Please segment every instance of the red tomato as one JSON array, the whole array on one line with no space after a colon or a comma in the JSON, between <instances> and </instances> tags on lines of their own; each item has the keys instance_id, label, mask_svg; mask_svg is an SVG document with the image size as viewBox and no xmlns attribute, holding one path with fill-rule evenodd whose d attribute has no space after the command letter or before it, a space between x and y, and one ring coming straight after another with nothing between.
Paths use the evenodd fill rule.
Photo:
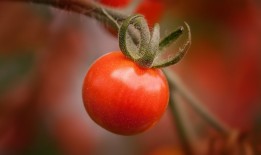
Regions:
<instances>
[{"instance_id":1,"label":"red tomato","mask_svg":"<svg viewBox=\"0 0 261 155\"><path fill-rule=\"evenodd\" d=\"M105 5L107 5L113 7L121 7L119 8L125 7L132 1L130 0L99 0L99 2Z\"/></svg>"},{"instance_id":2,"label":"red tomato","mask_svg":"<svg viewBox=\"0 0 261 155\"><path fill-rule=\"evenodd\" d=\"M83 89L83 99L85 107L90 116L97 124L110 131L118 134L127 135L131 135L139 133L151 127L158 121L165 111L168 103L169 95L169 90L166 78L160 69L150 69L142 68L132 61L124 56L121 52L112 52L97 60L90 68L84 80Z\"/></svg>"}]
</instances>

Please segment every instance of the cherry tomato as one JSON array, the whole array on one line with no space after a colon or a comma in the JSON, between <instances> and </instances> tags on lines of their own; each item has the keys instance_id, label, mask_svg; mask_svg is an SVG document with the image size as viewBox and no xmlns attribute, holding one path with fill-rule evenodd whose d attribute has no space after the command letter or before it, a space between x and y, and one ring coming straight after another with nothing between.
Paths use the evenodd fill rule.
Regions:
<instances>
[{"instance_id":1,"label":"cherry tomato","mask_svg":"<svg viewBox=\"0 0 261 155\"><path fill-rule=\"evenodd\" d=\"M125 7L132 1L130 0L99 0L99 2L105 5L107 5L113 7L121 7L119 8Z\"/></svg>"},{"instance_id":2,"label":"cherry tomato","mask_svg":"<svg viewBox=\"0 0 261 155\"><path fill-rule=\"evenodd\" d=\"M158 121L165 111L168 103L169 95L169 90L166 78L160 69L148 69L140 67L134 62L126 57L120 52L111 52L98 59L90 68L84 79L83 88L83 99L85 107L91 118L99 125L108 130L117 134L130 135L140 133L153 126Z\"/></svg>"}]
</instances>

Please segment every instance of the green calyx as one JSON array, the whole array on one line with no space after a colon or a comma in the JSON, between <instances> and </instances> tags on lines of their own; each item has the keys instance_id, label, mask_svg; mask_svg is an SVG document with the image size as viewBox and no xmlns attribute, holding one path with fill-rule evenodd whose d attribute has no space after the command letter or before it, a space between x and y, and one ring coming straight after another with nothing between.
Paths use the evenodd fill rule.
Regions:
<instances>
[{"instance_id":1,"label":"green calyx","mask_svg":"<svg viewBox=\"0 0 261 155\"><path fill-rule=\"evenodd\" d=\"M142 15L133 15L124 20L120 26L119 31L119 44L120 48L124 55L125 55L139 65L146 68L155 68L166 67L177 63L183 58L191 44L191 37L189 25L185 23L185 27L188 35L184 44L175 53L171 52L166 53L166 48L174 42L177 41L184 32L184 27L181 27L164 38L160 41L160 28L159 24L155 24L154 28L150 31L146 21Z\"/></svg>"}]
</instances>

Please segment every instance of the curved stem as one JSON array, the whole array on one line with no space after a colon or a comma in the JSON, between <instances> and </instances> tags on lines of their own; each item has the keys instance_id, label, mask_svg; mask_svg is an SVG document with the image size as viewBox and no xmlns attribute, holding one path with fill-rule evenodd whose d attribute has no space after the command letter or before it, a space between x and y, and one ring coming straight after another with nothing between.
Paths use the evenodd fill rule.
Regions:
<instances>
[{"instance_id":1,"label":"curved stem","mask_svg":"<svg viewBox=\"0 0 261 155\"><path fill-rule=\"evenodd\" d=\"M171 71L167 69L165 69L165 75L167 76L169 83L170 87L173 87L173 89L176 89L188 102L193 109L213 127L218 131L224 135L226 136L229 135L230 131L230 129L222 122L215 116L209 112L197 98L184 86L178 76Z\"/></svg>"},{"instance_id":2,"label":"curved stem","mask_svg":"<svg viewBox=\"0 0 261 155\"><path fill-rule=\"evenodd\" d=\"M128 45L128 40L129 42L127 35L128 37L129 27L132 23L133 25L133 22L137 19L143 17L140 15L134 15L132 16L131 16L127 18L126 19L122 24L119 30L119 43L120 41L119 45L121 50L126 56L135 61L137 59L140 57L138 52L134 53L133 54L131 50L130 49L134 50L133 49L133 47L136 46L136 43L132 42L132 44ZM132 48L129 48L130 47ZM138 48L137 49L138 51Z\"/></svg>"}]
</instances>

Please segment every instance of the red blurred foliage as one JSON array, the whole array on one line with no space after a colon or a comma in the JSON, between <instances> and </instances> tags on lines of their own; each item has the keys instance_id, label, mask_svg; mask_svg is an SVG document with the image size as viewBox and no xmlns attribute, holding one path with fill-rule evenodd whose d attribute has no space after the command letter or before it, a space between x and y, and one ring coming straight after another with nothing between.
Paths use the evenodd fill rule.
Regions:
<instances>
[{"instance_id":1,"label":"red blurred foliage","mask_svg":"<svg viewBox=\"0 0 261 155\"><path fill-rule=\"evenodd\" d=\"M32 78L30 77L26 77L24 81L19 82L14 86L10 88L9 89L9 90L4 92L0 97L0 118L3 117L5 117L5 115L12 115L18 113L22 111L29 106L30 102L30 101L33 97L33 93L34 89L33 87L33 83L31 83Z\"/></svg>"},{"instance_id":2,"label":"red blurred foliage","mask_svg":"<svg viewBox=\"0 0 261 155\"><path fill-rule=\"evenodd\" d=\"M149 27L152 28L154 25L155 24L159 22L165 11L166 7L164 2L157 0L142 0L134 10L135 15L136 14L140 14L144 15L144 16L147 21ZM115 0L117 1L111 0L100 0L101 3L112 7L117 7L122 9L123 8L127 6L131 3L131 0L125 0L121 1ZM113 30L109 28L107 28L109 32L115 36L117 36L117 33Z\"/></svg>"},{"instance_id":3,"label":"red blurred foliage","mask_svg":"<svg viewBox=\"0 0 261 155\"><path fill-rule=\"evenodd\" d=\"M87 116L76 114L78 113L70 113L68 114L57 114L58 116L52 117L53 121L53 124L51 124L51 131L50 129L51 134L55 140L55 141L62 152L67 155L76 155L91 154L91 153L94 149L96 143L93 138L90 132L89 126L84 117L88 117Z\"/></svg>"},{"instance_id":4,"label":"red blurred foliage","mask_svg":"<svg viewBox=\"0 0 261 155\"><path fill-rule=\"evenodd\" d=\"M31 11L27 6L15 3L9 3L1 2L0 9L0 53L20 52L25 50L33 50L42 46L45 44L48 38L49 31L48 30L48 22L43 20L36 14Z\"/></svg>"},{"instance_id":5,"label":"red blurred foliage","mask_svg":"<svg viewBox=\"0 0 261 155\"><path fill-rule=\"evenodd\" d=\"M181 148L177 146L160 146L162 147L155 148L152 150L147 154L145 155L184 155L184 154Z\"/></svg>"},{"instance_id":6,"label":"red blurred foliage","mask_svg":"<svg viewBox=\"0 0 261 155\"><path fill-rule=\"evenodd\" d=\"M77 67L84 62L82 58L84 52L86 51L85 34L75 27L67 27L63 28L56 33L51 33L48 23L38 16L32 13L28 6L14 3L1 3L0 12L4 12L0 16L1 25L0 26L0 47L4 54L10 54L10 52L23 51L20 49L32 49L36 51L39 59L37 59L34 72L28 75L12 87L8 88L0 97L0 153L10 154L14 153L19 154L23 152L31 143L33 136L34 130L33 126L37 125L35 121L31 121L32 118L38 119L39 124L44 120L51 121L51 126L47 123L46 125L49 130L50 127L50 134L53 135L58 146L63 150L65 154L80 155L89 153L94 143L88 131L89 127L86 121L88 117L82 105L80 88L79 91L79 99L76 106L72 96L74 90L70 89L74 86L77 76ZM27 117L26 113L31 114L35 112L42 117L29 116ZM42 45L49 45L47 49L39 50ZM30 108L32 104L36 108ZM68 99L72 100L68 104ZM63 113L63 111L68 111L68 113Z\"/></svg>"},{"instance_id":7,"label":"red blurred foliage","mask_svg":"<svg viewBox=\"0 0 261 155\"><path fill-rule=\"evenodd\" d=\"M81 58L83 57L86 51L85 35L83 35L83 31L77 29L73 26L60 29L56 36L47 49L45 49L45 55L42 56L40 71L40 82L39 105L40 112L43 114L43 118L46 122L51 135L55 138L55 141L64 154L71 155L75 155L90 154L93 148L95 141L90 133L90 129L87 120L88 116L83 107L81 97L81 89L77 90L75 85L78 80L79 73L77 70L83 62ZM75 95L74 91L78 92L76 96Z\"/></svg>"},{"instance_id":8,"label":"red blurred foliage","mask_svg":"<svg viewBox=\"0 0 261 155\"><path fill-rule=\"evenodd\" d=\"M143 14L148 23L149 27L153 27L155 23L159 22L166 8L164 3L162 1L156 0L143 0L138 6L135 11L135 13Z\"/></svg>"},{"instance_id":9,"label":"red blurred foliage","mask_svg":"<svg viewBox=\"0 0 261 155\"><path fill-rule=\"evenodd\" d=\"M0 154L18 154L24 151L30 147L34 140L35 134L36 120L35 113L30 110L34 110L32 108L28 108L27 110L16 114L12 116L5 117L1 117L0 122Z\"/></svg>"},{"instance_id":10,"label":"red blurred foliage","mask_svg":"<svg viewBox=\"0 0 261 155\"><path fill-rule=\"evenodd\" d=\"M208 5L210 6L202 6L201 11L197 10L193 10L198 14L191 14L194 18L192 22L192 27L196 19L204 19L205 21L218 23L219 32L214 31L208 36L196 35L191 48L183 66L181 66L181 74L184 74L184 80L192 89L199 98L203 100L207 107L215 114L232 127L243 130L251 130L254 125L254 120L260 106L261 79L260 54L261 46L259 42L261 34L261 24L260 20L261 16L259 8L250 1L244 1L238 2L232 1L228 3L238 4L236 5L226 5L226 3L222 3L218 6ZM210 11L208 10L220 8L227 6L231 9L224 9L219 15L211 14L216 11ZM217 41L214 42L212 37L217 37L218 35ZM208 33L200 31L196 33ZM196 7L190 5L187 7ZM189 14L190 12L183 11Z\"/></svg>"},{"instance_id":11,"label":"red blurred foliage","mask_svg":"<svg viewBox=\"0 0 261 155\"><path fill-rule=\"evenodd\" d=\"M0 95L0 154L19 154L30 147L34 140L35 134L36 118L34 106L36 101L35 96L34 77L31 71L30 73L22 77L3 91ZM24 5L13 3L7 3L1 2L0 9L0 55L16 56L16 54L22 55L21 52L31 50L36 51L40 46L44 45L48 35L48 31L47 22L45 22ZM5 64L1 64L3 68Z\"/></svg>"}]
</instances>

